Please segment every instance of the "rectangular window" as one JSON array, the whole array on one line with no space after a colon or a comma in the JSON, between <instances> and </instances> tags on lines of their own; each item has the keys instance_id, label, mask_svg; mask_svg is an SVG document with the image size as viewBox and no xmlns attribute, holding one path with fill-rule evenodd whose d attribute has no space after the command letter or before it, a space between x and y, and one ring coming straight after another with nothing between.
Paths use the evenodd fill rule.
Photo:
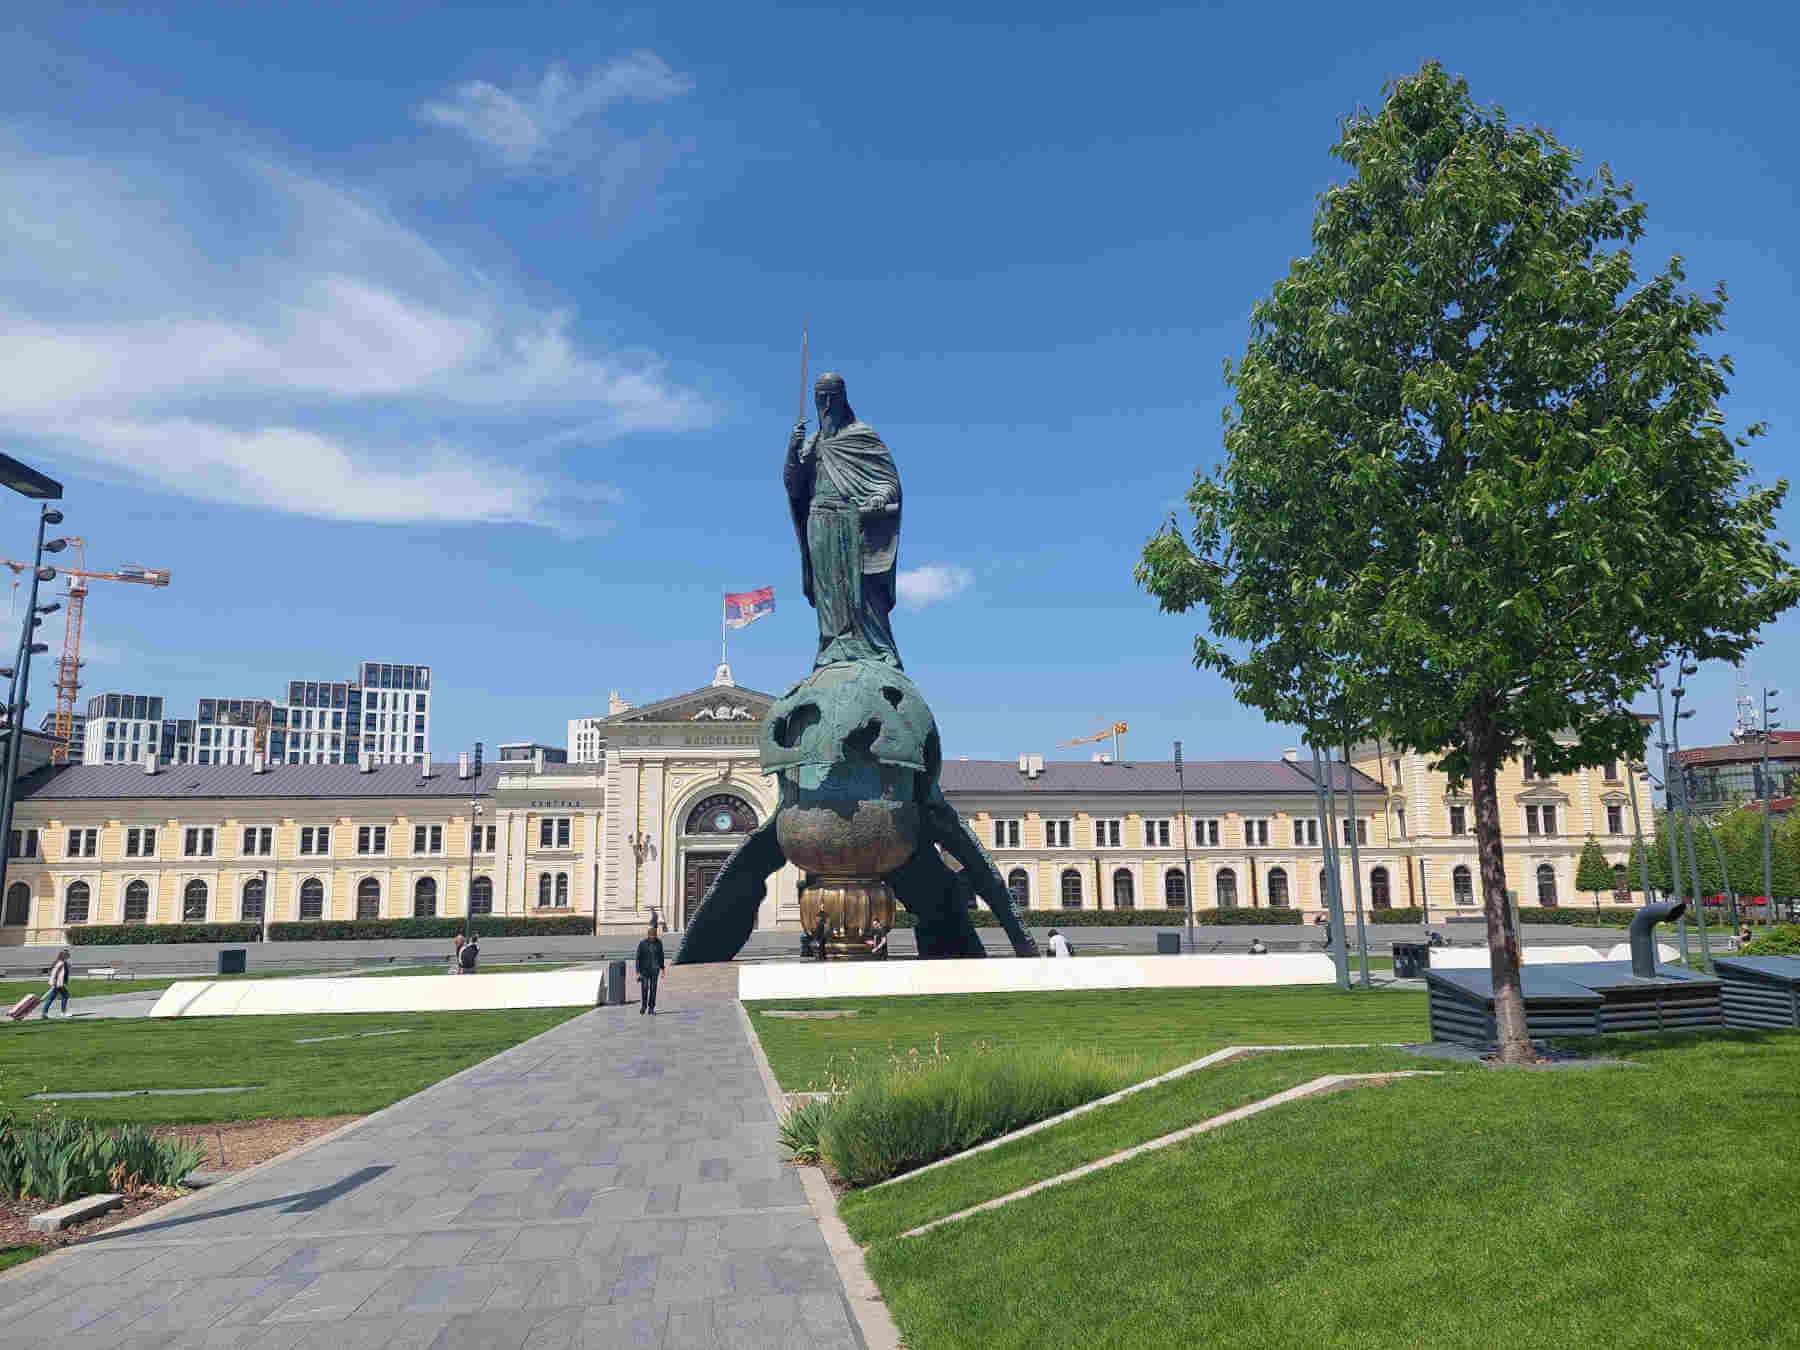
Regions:
<instances>
[{"instance_id":1,"label":"rectangular window","mask_svg":"<svg viewBox=\"0 0 1800 1350\"><path fill-rule=\"evenodd\" d=\"M1318 842L1318 821L1313 818L1292 820L1293 843L1297 846L1316 846Z\"/></svg>"},{"instance_id":2,"label":"rectangular window","mask_svg":"<svg viewBox=\"0 0 1800 1350\"><path fill-rule=\"evenodd\" d=\"M1123 835L1123 827L1121 819L1098 819L1094 821L1095 837L1095 847L1120 847Z\"/></svg>"},{"instance_id":3,"label":"rectangular window","mask_svg":"<svg viewBox=\"0 0 1800 1350\"><path fill-rule=\"evenodd\" d=\"M381 855L387 852L387 826L362 826L358 828L357 843L357 852L362 855Z\"/></svg>"},{"instance_id":4,"label":"rectangular window","mask_svg":"<svg viewBox=\"0 0 1800 1350\"><path fill-rule=\"evenodd\" d=\"M1451 805L1448 810L1449 818L1449 833L1454 836L1459 836L1466 833L1466 807L1458 805Z\"/></svg>"},{"instance_id":5,"label":"rectangular window","mask_svg":"<svg viewBox=\"0 0 1800 1350\"><path fill-rule=\"evenodd\" d=\"M1604 782L1619 782L1618 760L1608 760L1603 767Z\"/></svg>"},{"instance_id":6,"label":"rectangular window","mask_svg":"<svg viewBox=\"0 0 1800 1350\"><path fill-rule=\"evenodd\" d=\"M1397 808L1395 813L1396 821L1396 835L1400 838L1406 838L1406 817L1405 808Z\"/></svg>"},{"instance_id":7,"label":"rectangular window","mask_svg":"<svg viewBox=\"0 0 1800 1350\"><path fill-rule=\"evenodd\" d=\"M1145 847L1168 847L1171 839L1171 820L1165 819L1150 819L1144 822L1145 836Z\"/></svg>"},{"instance_id":8,"label":"rectangular window","mask_svg":"<svg viewBox=\"0 0 1800 1350\"><path fill-rule=\"evenodd\" d=\"M1535 756L1526 753L1522 758L1524 779L1528 781L1534 780L1537 776L1535 766Z\"/></svg>"},{"instance_id":9,"label":"rectangular window","mask_svg":"<svg viewBox=\"0 0 1800 1350\"><path fill-rule=\"evenodd\" d=\"M442 852L443 835L441 825L428 826L420 825L415 827L413 852L417 854Z\"/></svg>"},{"instance_id":10,"label":"rectangular window","mask_svg":"<svg viewBox=\"0 0 1800 1350\"><path fill-rule=\"evenodd\" d=\"M1542 807L1541 812L1543 824L1543 832L1547 835L1557 834L1556 807L1547 804Z\"/></svg>"},{"instance_id":11,"label":"rectangular window","mask_svg":"<svg viewBox=\"0 0 1800 1350\"><path fill-rule=\"evenodd\" d=\"M326 855L330 853L330 827L302 827L301 834L300 853Z\"/></svg>"},{"instance_id":12,"label":"rectangular window","mask_svg":"<svg viewBox=\"0 0 1800 1350\"><path fill-rule=\"evenodd\" d=\"M553 846L554 836L554 821L547 817L540 820L540 848L549 848Z\"/></svg>"},{"instance_id":13,"label":"rectangular window","mask_svg":"<svg viewBox=\"0 0 1800 1350\"><path fill-rule=\"evenodd\" d=\"M126 857L155 857L156 831L154 827L135 827L127 830L126 845Z\"/></svg>"},{"instance_id":14,"label":"rectangular window","mask_svg":"<svg viewBox=\"0 0 1800 1350\"><path fill-rule=\"evenodd\" d=\"M1195 845L1206 847L1219 847L1221 840L1221 821L1217 818L1196 818L1194 822Z\"/></svg>"},{"instance_id":15,"label":"rectangular window","mask_svg":"<svg viewBox=\"0 0 1800 1350\"><path fill-rule=\"evenodd\" d=\"M1252 847L1268 845L1270 834L1268 818L1251 818L1244 821L1245 845Z\"/></svg>"},{"instance_id":16,"label":"rectangular window","mask_svg":"<svg viewBox=\"0 0 1800 1350\"><path fill-rule=\"evenodd\" d=\"M557 847L566 848L570 846L571 840L571 818L557 818Z\"/></svg>"},{"instance_id":17,"label":"rectangular window","mask_svg":"<svg viewBox=\"0 0 1800 1350\"><path fill-rule=\"evenodd\" d=\"M185 830L184 839L184 856L213 856L215 831L210 827L190 827Z\"/></svg>"},{"instance_id":18,"label":"rectangular window","mask_svg":"<svg viewBox=\"0 0 1800 1350\"><path fill-rule=\"evenodd\" d=\"M1046 847L1056 847L1067 848L1071 846L1072 830L1072 822L1068 819L1057 819L1045 821Z\"/></svg>"},{"instance_id":19,"label":"rectangular window","mask_svg":"<svg viewBox=\"0 0 1800 1350\"><path fill-rule=\"evenodd\" d=\"M496 827L491 825L486 826L476 825L473 829L474 848L478 852L491 852L495 851Z\"/></svg>"},{"instance_id":20,"label":"rectangular window","mask_svg":"<svg viewBox=\"0 0 1800 1350\"><path fill-rule=\"evenodd\" d=\"M1368 828L1368 822L1366 818L1356 818L1355 823L1356 843L1360 846L1365 846L1369 843ZM1340 827L1339 842L1346 844L1350 841L1351 822L1347 817L1339 820Z\"/></svg>"},{"instance_id":21,"label":"rectangular window","mask_svg":"<svg viewBox=\"0 0 1800 1350\"><path fill-rule=\"evenodd\" d=\"M995 849L1016 848L1020 847L1021 833L1021 822L1017 819L996 819L992 822L993 830L993 845Z\"/></svg>"},{"instance_id":22,"label":"rectangular window","mask_svg":"<svg viewBox=\"0 0 1800 1350\"><path fill-rule=\"evenodd\" d=\"M1605 808L1608 834L1623 834L1622 807L1618 805L1609 805Z\"/></svg>"},{"instance_id":23,"label":"rectangular window","mask_svg":"<svg viewBox=\"0 0 1800 1350\"><path fill-rule=\"evenodd\" d=\"M96 856L97 850L97 829L70 829L68 833L66 856L72 858Z\"/></svg>"},{"instance_id":24,"label":"rectangular window","mask_svg":"<svg viewBox=\"0 0 1800 1350\"><path fill-rule=\"evenodd\" d=\"M242 844L244 856L272 856L274 849L274 831L272 826L253 826L243 828Z\"/></svg>"},{"instance_id":25,"label":"rectangular window","mask_svg":"<svg viewBox=\"0 0 1800 1350\"><path fill-rule=\"evenodd\" d=\"M10 832L9 853L12 858L30 858L38 856L39 832L35 829L15 829Z\"/></svg>"}]
</instances>

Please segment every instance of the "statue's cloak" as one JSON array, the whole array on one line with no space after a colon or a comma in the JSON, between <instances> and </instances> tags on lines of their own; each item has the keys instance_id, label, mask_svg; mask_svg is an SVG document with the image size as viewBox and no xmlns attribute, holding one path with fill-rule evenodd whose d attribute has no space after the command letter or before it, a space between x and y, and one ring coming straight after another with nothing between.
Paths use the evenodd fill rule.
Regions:
<instances>
[{"instance_id":1,"label":"statue's cloak","mask_svg":"<svg viewBox=\"0 0 1800 1350\"><path fill-rule=\"evenodd\" d=\"M818 478L825 478L837 495L857 507L870 498L881 498L893 504L895 512L862 519L861 568L866 577L895 572L900 524L901 489L898 473L890 451L872 426L857 420L826 439L815 431L808 441L812 474L803 479L790 468L787 487L801 555L804 592L809 602L815 602L813 570L807 535L807 515Z\"/></svg>"}]
</instances>

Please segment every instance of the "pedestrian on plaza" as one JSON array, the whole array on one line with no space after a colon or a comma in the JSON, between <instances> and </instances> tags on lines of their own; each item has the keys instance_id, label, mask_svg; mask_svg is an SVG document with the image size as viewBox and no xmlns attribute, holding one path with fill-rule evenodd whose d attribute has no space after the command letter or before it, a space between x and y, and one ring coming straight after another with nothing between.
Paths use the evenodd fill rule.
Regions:
<instances>
[{"instance_id":1,"label":"pedestrian on plaza","mask_svg":"<svg viewBox=\"0 0 1800 1350\"><path fill-rule=\"evenodd\" d=\"M658 936L656 927L652 924L647 935L636 947L635 965L640 987L640 1015L654 1015L656 1011L655 1005L658 982L666 963L663 946Z\"/></svg>"},{"instance_id":2,"label":"pedestrian on plaza","mask_svg":"<svg viewBox=\"0 0 1800 1350\"><path fill-rule=\"evenodd\" d=\"M462 953L466 939L462 934L457 934L454 939L453 952L449 962L449 973L453 975L462 973Z\"/></svg>"},{"instance_id":3,"label":"pedestrian on plaza","mask_svg":"<svg viewBox=\"0 0 1800 1350\"><path fill-rule=\"evenodd\" d=\"M64 1018L68 1016L68 993L67 988L70 971L70 954L68 948L62 948L58 953L49 972L49 983L40 1014L40 1019L47 1019L56 1000L61 996Z\"/></svg>"},{"instance_id":4,"label":"pedestrian on plaza","mask_svg":"<svg viewBox=\"0 0 1800 1350\"><path fill-rule=\"evenodd\" d=\"M1746 920L1741 926L1738 934L1740 945L1750 943L1753 939L1752 928Z\"/></svg>"},{"instance_id":5,"label":"pedestrian on plaza","mask_svg":"<svg viewBox=\"0 0 1800 1350\"><path fill-rule=\"evenodd\" d=\"M473 974L476 970L479 955L477 937L472 935L465 941L459 937L458 965L461 973Z\"/></svg>"},{"instance_id":6,"label":"pedestrian on plaza","mask_svg":"<svg viewBox=\"0 0 1800 1350\"><path fill-rule=\"evenodd\" d=\"M830 929L828 913L822 904L816 918L813 931L813 944L815 957L820 960L826 959L826 944Z\"/></svg>"},{"instance_id":7,"label":"pedestrian on plaza","mask_svg":"<svg viewBox=\"0 0 1800 1350\"><path fill-rule=\"evenodd\" d=\"M1253 936L1249 949L1249 954L1267 954L1270 950L1263 942L1260 936Z\"/></svg>"},{"instance_id":8,"label":"pedestrian on plaza","mask_svg":"<svg viewBox=\"0 0 1800 1350\"><path fill-rule=\"evenodd\" d=\"M1049 956L1054 957L1072 957L1072 949L1067 939L1056 929L1051 929L1049 936Z\"/></svg>"},{"instance_id":9,"label":"pedestrian on plaza","mask_svg":"<svg viewBox=\"0 0 1800 1350\"><path fill-rule=\"evenodd\" d=\"M888 931L877 920L868 944L871 958L878 959L886 959L888 952Z\"/></svg>"}]
</instances>

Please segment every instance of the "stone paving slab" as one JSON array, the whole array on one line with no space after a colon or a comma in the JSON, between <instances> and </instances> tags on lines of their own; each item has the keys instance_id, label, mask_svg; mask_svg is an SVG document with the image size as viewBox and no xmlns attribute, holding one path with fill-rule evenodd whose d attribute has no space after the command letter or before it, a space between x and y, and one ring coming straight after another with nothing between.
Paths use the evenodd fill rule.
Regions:
<instances>
[{"instance_id":1,"label":"stone paving slab","mask_svg":"<svg viewBox=\"0 0 1800 1350\"><path fill-rule=\"evenodd\" d=\"M659 997L667 1010L650 1019L631 1006L590 1011L329 1137L200 1194L26 1264L0 1278L0 1347L254 1347L258 1350L376 1347L782 1346L782 1350L861 1346L839 1276L796 1173L781 1160L776 1121L733 999L704 991L726 978L700 967L671 972Z\"/></svg>"}]
</instances>

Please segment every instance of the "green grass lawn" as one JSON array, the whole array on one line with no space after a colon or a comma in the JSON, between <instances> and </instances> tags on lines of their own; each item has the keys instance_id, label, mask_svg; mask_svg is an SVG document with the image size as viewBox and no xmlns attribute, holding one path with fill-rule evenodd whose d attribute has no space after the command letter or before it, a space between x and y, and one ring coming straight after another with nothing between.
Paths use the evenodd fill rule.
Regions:
<instances>
[{"instance_id":1,"label":"green grass lawn","mask_svg":"<svg viewBox=\"0 0 1800 1350\"><path fill-rule=\"evenodd\" d=\"M261 1084L260 1091L183 1097L154 1096L57 1102L62 1113L97 1120L163 1123L364 1113L376 1110L586 1010L569 1008L415 1014L359 1014L75 1022L27 1020L19 1024L0 1024L0 1108L32 1113L42 1104L24 1099L33 1092ZM409 1034L297 1044L300 1039L404 1028Z\"/></svg>"},{"instance_id":2,"label":"green grass lawn","mask_svg":"<svg viewBox=\"0 0 1800 1350\"><path fill-rule=\"evenodd\" d=\"M0 1272L31 1259L42 1252L43 1248L33 1245L15 1245L17 1246L0 1247Z\"/></svg>"},{"instance_id":3,"label":"green grass lawn","mask_svg":"<svg viewBox=\"0 0 1800 1350\"><path fill-rule=\"evenodd\" d=\"M746 1004L772 1069L784 1090L801 1091L823 1083L828 1071L844 1076L881 1070L891 1049L903 1055L911 1048L929 1048L936 1036L947 1053L982 1040L997 1049L1010 1045L1047 1043L1093 1047L1141 1061L1147 1076L1231 1044L1288 1044L1318 1042L1414 1042L1427 1038L1424 992L1379 990L1343 992L1329 985L1271 988L1146 990L925 996L884 999L773 1000ZM855 1008L858 1016L831 1020L780 1019L759 1015L771 1009Z\"/></svg>"},{"instance_id":4,"label":"green grass lawn","mask_svg":"<svg viewBox=\"0 0 1800 1350\"><path fill-rule=\"evenodd\" d=\"M1638 1066L1553 1072L1471 1069L1305 1100L913 1239L887 1237L930 1209L959 1208L1041 1174L1159 1133L1179 1116L1178 1094L1197 1118L1297 1076L1372 1063L1386 1052L1318 1052L1202 1071L1221 1076L1108 1109L1019 1145L842 1204L846 1218L872 1239L867 1261L911 1350L1089 1344L1116 1346L1544 1346L1792 1344L1800 1303L1791 1263L1800 1245L1800 1152L1791 1145L1800 1110L1800 1036L1780 1032L1606 1039L1592 1047ZM1403 994L1344 999L1355 1009L1406 1008Z\"/></svg>"}]
</instances>

